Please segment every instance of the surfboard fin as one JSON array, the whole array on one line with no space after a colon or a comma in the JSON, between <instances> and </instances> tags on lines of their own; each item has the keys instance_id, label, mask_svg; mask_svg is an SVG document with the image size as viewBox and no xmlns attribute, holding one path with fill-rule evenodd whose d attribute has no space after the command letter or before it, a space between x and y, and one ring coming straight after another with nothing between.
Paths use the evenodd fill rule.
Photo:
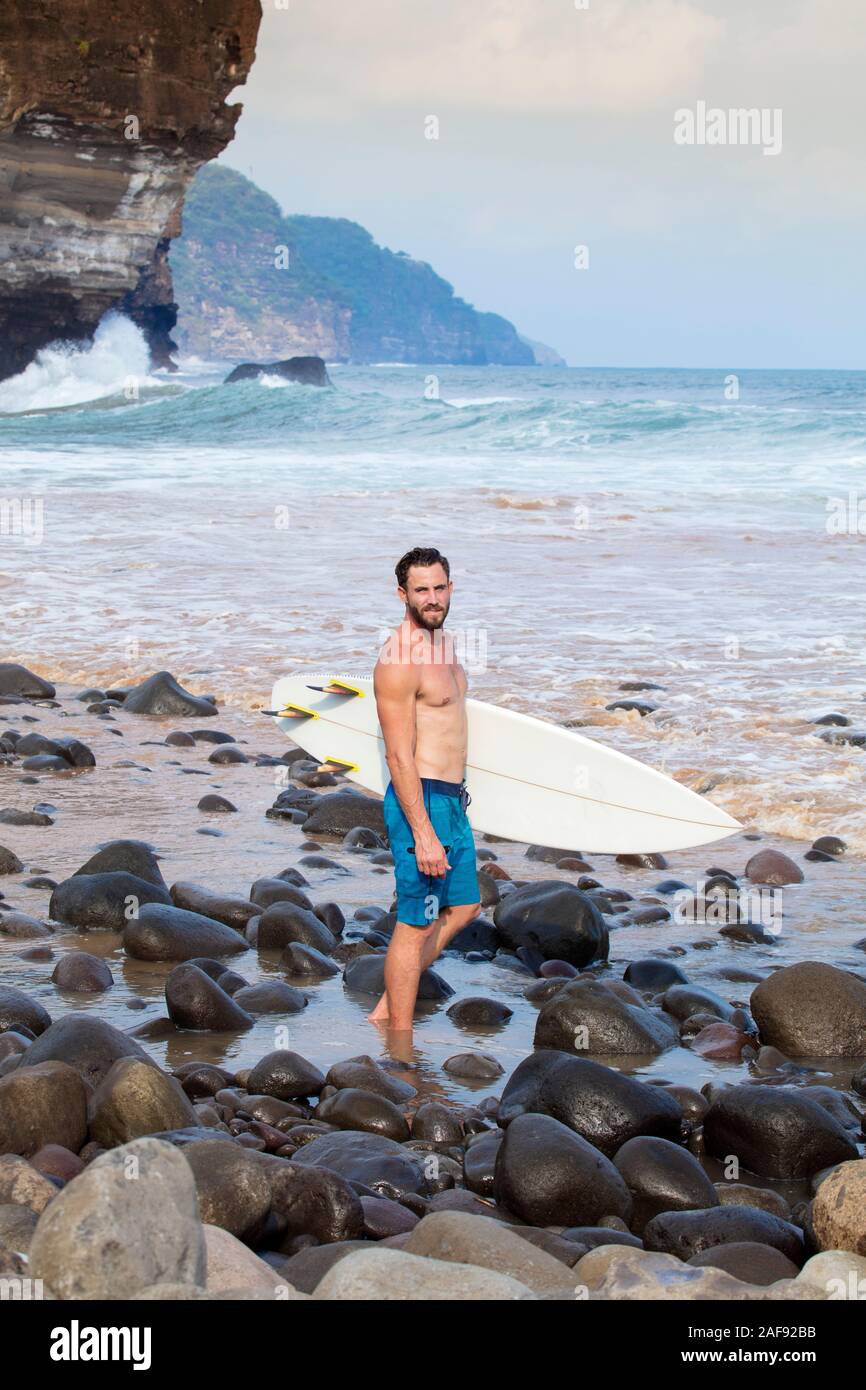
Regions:
<instances>
[{"instance_id":1,"label":"surfboard fin","mask_svg":"<svg viewBox=\"0 0 866 1390\"><path fill-rule=\"evenodd\" d=\"M337 678L329 678L326 686L307 686L311 689L330 694L336 694L346 697L353 698L358 697L363 698L365 694L364 690L350 682Z\"/></svg>"},{"instance_id":2,"label":"surfboard fin","mask_svg":"<svg viewBox=\"0 0 866 1390\"><path fill-rule=\"evenodd\" d=\"M289 704L280 710L271 710L263 711L264 714L278 718L315 719L319 718L318 713L314 710L295 704Z\"/></svg>"},{"instance_id":3,"label":"surfboard fin","mask_svg":"<svg viewBox=\"0 0 866 1390\"><path fill-rule=\"evenodd\" d=\"M358 771L358 765L348 761L333 757L327 757L320 766L319 770L340 772L345 773Z\"/></svg>"}]
</instances>

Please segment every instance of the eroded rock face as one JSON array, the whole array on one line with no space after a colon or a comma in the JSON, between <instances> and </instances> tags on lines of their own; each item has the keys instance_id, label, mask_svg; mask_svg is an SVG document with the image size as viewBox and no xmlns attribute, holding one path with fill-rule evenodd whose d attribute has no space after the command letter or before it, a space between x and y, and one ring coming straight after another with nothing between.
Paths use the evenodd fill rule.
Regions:
<instances>
[{"instance_id":1,"label":"eroded rock face","mask_svg":"<svg viewBox=\"0 0 866 1390\"><path fill-rule=\"evenodd\" d=\"M186 189L200 166L218 155L231 139L241 106L224 104L228 93L245 81L253 60L261 11L260 0L173 0L171 6L148 0L137 6L108 7L95 0L7 0L0 11L0 254L5 269L0 295L0 379L23 370L40 348L57 339L88 340L105 312L114 307L129 315L146 333L156 365L168 365L176 313L167 255L170 239L180 232L180 210Z\"/></svg>"}]
</instances>

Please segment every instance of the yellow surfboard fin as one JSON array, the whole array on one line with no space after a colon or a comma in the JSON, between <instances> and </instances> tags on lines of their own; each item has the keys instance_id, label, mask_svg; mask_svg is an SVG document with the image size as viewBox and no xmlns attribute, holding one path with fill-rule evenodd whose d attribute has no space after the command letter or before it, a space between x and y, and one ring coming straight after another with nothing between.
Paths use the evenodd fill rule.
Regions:
<instances>
[{"instance_id":1,"label":"yellow surfboard fin","mask_svg":"<svg viewBox=\"0 0 866 1390\"><path fill-rule=\"evenodd\" d=\"M296 704L288 704L278 712L278 717L294 718L301 719L318 719L319 715L316 711Z\"/></svg>"},{"instance_id":2,"label":"yellow surfboard fin","mask_svg":"<svg viewBox=\"0 0 866 1390\"><path fill-rule=\"evenodd\" d=\"M324 687L326 693L333 694L340 694L346 696L364 698L365 692L363 689L349 681L344 680L340 678L329 678L327 686Z\"/></svg>"},{"instance_id":3,"label":"yellow surfboard fin","mask_svg":"<svg viewBox=\"0 0 866 1390\"><path fill-rule=\"evenodd\" d=\"M331 771L345 773L358 771L358 765L348 761L332 757L327 757L321 765L319 770Z\"/></svg>"}]
</instances>

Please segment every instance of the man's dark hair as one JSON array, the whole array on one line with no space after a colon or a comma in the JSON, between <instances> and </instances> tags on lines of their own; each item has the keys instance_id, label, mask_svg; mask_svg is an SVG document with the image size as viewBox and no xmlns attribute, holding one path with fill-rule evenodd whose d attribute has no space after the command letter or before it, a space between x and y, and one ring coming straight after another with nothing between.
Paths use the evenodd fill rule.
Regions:
<instances>
[{"instance_id":1,"label":"man's dark hair","mask_svg":"<svg viewBox=\"0 0 866 1390\"><path fill-rule=\"evenodd\" d=\"M427 548L417 547L404 554L395 567L395 572L398 584L401 589L405 589L409 571L412 566L429 567L440 563L450 580L450 569L448 559L435 548Z\"/></svg>"}]
</instances>

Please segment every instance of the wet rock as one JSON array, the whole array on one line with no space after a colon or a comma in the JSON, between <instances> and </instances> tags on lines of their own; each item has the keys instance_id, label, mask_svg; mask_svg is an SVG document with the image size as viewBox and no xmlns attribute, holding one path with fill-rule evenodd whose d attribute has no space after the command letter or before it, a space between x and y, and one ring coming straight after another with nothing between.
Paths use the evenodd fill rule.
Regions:
<instances>
[{"instance_id":1,"label":"wet rock","mask_svg":"<svg viewBox=\"0 0 866 1390\"><path fill-rule=\"evenodd\" d=\"M753 1186L741 1183L724 1181L714 1185L721 1205L742 1205L753 1206L788 1221L792 1219L791 1207L784 1197L772 1189Z\"/></svg>"},{"instance_id":2,"label":"wet rock","mask_svg":"<svg viewBox=\"0 0 866 1390\"><path fill-rule=\"evenodd\" d=\"M19 1071L49 1061L67 1062L90 1086L97 1087L118 1059L133 1056L156 1066L138 1043L126 1034L104 1021L87 1014L70 1013L52 1023L30 1047L20 1060Z\"/></svg>"},{"instance_id":3,"label":"wet rock","mask_svg":"<svg viewBox=\"0 0 866 1390\"><path fill-rule=\"evenodd\" d=\"M684 1261L715 1247L734 1243L753 1242L777 1249L798 1267L803 1263L804 1249L803 1233L797 1226L750 1206L726 1205L703 1211L670 1211L659 1214L648 1223L643 1234L645 1249L674 1255Z\"/></svg>"},{"instance_id":4,"label":"wet rock","mask_svg":"<svg viewBox=\"0 0 866 1390\"><path fill-rule=\"evenodd\" d=\"M331 1267L356 1250L368 1251L370 1246L367 1240L347 1240L340 1242L310 1247L300 1250L281 1266L282 1275L295 1289L311 1295Z\"/></svg>"},{"instance_id":5,"label":"wet rock","mask_svg":"<svg viewBox=\"0 0 866 1390\"><path fill-rule=\"evenodd\" d=\"M764 1043L777 1047L792 1057L866 1056L866 984L846 971L816 961L808 961L778 970L756 987L751 996L751 1007Z\"/></svg>"},{"instance_id":6,"label":"wet rock","mask_svg":"<svg viewBox=\"0 0 866 1390\"><path fill-rule=\"evenodd\" d=\"M719 1199L713 1184L696 1158L680 1145L658 1137L641 1136L628 1140L616 1153L613 1161L630 1191L634 1204L632 1230L639 1234L647 1223L661 1212L703 1209L719 1206Z\"/></svg>"},{"instance_id":7,"label":"wet rock","mask_svg":"<svg viewBox=\"0 0 866 1390\"><path fill-rule=\"evenodd\" d=\"M266 1168L250 1153L231 1141L214 1138L184 1148L184 1156L192 1171L198 1196L201 1220L209 1225L219 1227L243 1241L253 1238L260 1229L271 1206L271 1189Z\"/></svg>"},{"instance_id":8,"label":"wet rock","mask_svg":"<svg viewBox=\"0 0 866 1390\"><path fill-rule=\"evenodd\" d=\"M743 1047L749 1045L752 1039L729 1023L720 1021L703 1027L690 1040L691 1050L703 1057L714 1060L738 1060L741 1056Z\"/></svg>"},{"instance_id":9,"label":"wet rock","mask_svg":"<svg viewBox=\"0 0 866 1390\"><path fill-rule=\"evenodd\" d=\"M419 1140L424 1140L438 1147L447 1148L463 1143L463 1131L458 1114L452 1109L438 1101L428 1101L420 1105L412 1118L412 1138Z\"/></svg>"},{"instance_id":10,"label":"wet rock","mask_svg":"<svg viewBox=\"0 0 866 1390\"><path fill-rule=\"evenodd\" d=\"M281 981L269 980L256 985L247 985L237 990L233 996L235 1003L246 1012L254 1017L269 1014L287 1015L301 1012L308 1004L308 997L301 991Z\"/></svg>"},{"instance_id":11,"label":"wet rock","mask_svg":"<svg viewBox=\"0 0 866 1390\"><path fill-rule=\"evenodd\" d=\"M778 886L800 883L804 880L803 872L795 862L779 851L771 849L763 849L750 858L745 867L745 876L750 882Z\"/></svg>"},{"instance_id":12,"label":"wet rock","mask_svg":"<svg viewBox=\"0 0 866 1390\"><path fill-rule=\"evenodd\" d=\"M470 996L459 1000L450 1006L446 1012L456 1026L470 1028L484 1028L502 1026L513 1016L513 1010L500 1000L492 999L482 996Z\"/></svg>"},{"instance_id":13,"label":"wet rock","mask_svg":"<svg viewBox=\"0 0 866 1390\"><path fill-rule=\"evenodd\" d=\"M213 919L169 905L149 903L141 907L138 917L127 924L123 934L123 944L127 954L135 958L145 960L171 960L188 961L198 956L221 956L240 953L249 949L248 943L236 931Z\"/></svg>"},{"instance_id":14,"label":"wet rock","mask_svg":"<svg viewBox=\"0 0 866 1390\"><path fill-rule=\"evenodd\" d=\"M233 744L227 744L217 748L209 755L208 760L209 764L224 765L233 765L249 763L250 759L241 749Z\"/></svg>"},{"instance_id":15,"label":"wet rock","mask_svg":"<svg viewBox=\"0 0 866 1390\"><path fill-rule=\"evenodd\" d=\"M383 993L385 987L384 976L385 955L378 954L357 956L348 963L344 972L343 982L345 988L354 992L379 996ZM419 1001L437 1001L450 997L455 991L433 968L427 968L421 975L417 997Z\"/></svg>"},{"instance_id":16,"label":"wet rock","mask_svg":"<svg viewBox=\"0 0 866 1390\"><path fill-rule=\"evenodd\" d=\"M130 923L130 913L149 904L167 904L171 902L167 890L125 871L115 871L85 875L77 874L61 882L52 893L49 905L49 915L55 920L85 931L100 930L123 931Z\"/></svg>"},{"instance_id":17,"label":"wet rock","mask_svg":"<svg viewBox=\"0 0 866 1390\"><path fill-rule=\"evenodd\" d=\"M152 715L203 716L207 717L217 715L216 705L206 699L192 695L182 687L169 672L163 671L155 674L130 690L124 701L124 710L130 713Z\"/></svg>"},{"instance_id":18,"label":"wet rock","mask_svg":"<svg viewBox=\"0 0 866 1390\"><path fill-rule=\"evenodd\" d=\"M0 1253L5 1248L27 1254L38 1219L37 1214L28 1208L14 1204L0 1205ZM4 1261L1 1253L0 1256L0 1267L4 1267Z\"/></svg>"},{"instance_id":19,"label":"wet rock","mask_svg":"<svg viewBox=\"0 0 866 1390\"><path fill-rule=\"evenodd\" d=\"M535 949L546 959L561 959L579 969L598 960L606 960L608 952L608 933L601 913L589 897L574 885L557 880L546 880L518 887L497 904L493 915L496 928L503 941L514 951L523 946Z\"/></svg>"},{"instance_id":20,"label":"wet rock","mask_svg":"<svg viewBox=\"0 0 866 1390\"><path fill-rule=\"evenodd\" d=\"M210 813L231 813L237 811L237 807L222 795L212 793L204 795L197 804L197 809L203 812Z\"/></svg>"},{"instance_id":21,"label":"wet rock","mask_svg":"<svg viewBox=\"0 0 866 1390\"><path fill-rule=\"evenodd\" d=\"M334 1064L327 1073L325 1083L338 1089L357 1088L383 1097L399 1105L415 1096L417 1090L408 1083L393 1075L382 1067L370 1055L361 1055Z\"/></svg>"},{"instance_id":22,"label":"wet rock","mask_svg":"<svg viewBox=\"0 0 866 1390\"><path fill-rule=\"evenodd\" d=\"M498 1113L500 1125L509 1125L519 1116L533 1113L547 1115L568 1127L608 1157L613 1157L628 1140L642 1134L675 1140L679 1138L682 1112L678 1100L660 1087L652 1086L588 1059L545 1048L524 1059L511 1075L502 1094Z\"/></svg>"},{"instance_id":23,"label":"wet rock","mask_svg":"<svg viewBox=\"0 0 866 1390\"><path fill-rule=\"evenodd\" d=\"M7 1031L14 1031L21 1025L35 1036L42 1034L51 1024L50 1016L44 1007L22 990L12 986L0 984L0 1035Z\"/></svg>"},{"instance_id":24,"label":"wet rock","mask_svg":"<svg viewBox=\"0 0 866 1390\"><path fill-rule=\"evenodd\" d=\"M361 1200L346 1177L332 1165L308 1166L297 1158L287 1163L271 1164L266 1171L270 1187L272 1208L285 1231L282 1249L288 1249L294 1238L302 1235L311 1236L321 1243L355 1240L364 1233L365 1219Z\"/></svg>"},{"instance_id":25,"label":"wet rock","mask_svg":"<svg viewBox=\"0 0 866 1390\"><path fill-rule=\"evenodd\" d=\"M331 953L337 944L335 936L312 910L289 902L279 902L271 905L262 912L258 922L257 945L259 949L283 949L293 940L326 954Z\"/></svg>"},{"instance_id":26,"label":"wet rock","mask_svg":"<svg viewBox=\"0 0 866 1390\"><path fill-rule=\"evenodd\" d=\"M284 877L272 878L268 877L257 879L253 884L250 891L250 900L264 910L277 903L289 903L312 911L312 901L302 890L303 884L307 882L298 874L299 883Z\"/></svg>"},{"instance_id":27,"label":"wet rock","mask_svg":"<svg viewBox=\"0 0 866 1390\"><path fill-rule=\"evenodd\" d=\"M443 1070L450 1074L463 1078L486 1081L495 1079L504 1073L504 1069L498 1060L488 1054L480 1053L460 1053L450 1057L443 1062Z\"/></svg>"},{"instance_id":28,"label":"wet rock","mask_svg":"<svg viewBox=\"0 0 866 1390\"><path fill-rule=\"evenodd\" d=\"M277 376L296 383L316 387L326 387L331 385L323 358L313 355L297 356L271 363L256 363L244 362L234 368L225 380L225 384L254 379L262 375Z\"/></svg>"},{"instance_id":29,"label":"wet rock","mask_svg":"<svg viewBox=\"0 0 866 1390\"><path fill-rule=\"evenodd\" d=\"M821 1182L812 1204L812 1228L820 1250L844 1250L866 1257L866 1158L842 1163Z\"/></svg>"},{"instance_id":30,"label":"wet rock","mask_svg":"<svg viewBox=\"0 0 866 1390\"><path fill-rule=\"evenodd\" d=\"M733 1013L732 1006L711 990L690 983L685 985L673 985L665 991L662 1001L662 1007L667 1014L681 1022L698 1013L709 1015L724 1021L730 1021Z\"/></svg>"},{"instance_id":31,"label":"wet rock","mask_svg":"<svg viewBox=\"0 0 866 1390\"><path fill-rule=\"evenodd\" d=\"M405 1142L410 1136L409 1124L394 1102L372 1092L356 1088L344 1088L320 1102L316 1111L316 1117L342 1130L354 1130L383 1135L398 1142Z\"/></svg>"},{"instance_id":32,"label":"wet rock","mask_svg":"<svg viewBox=\"0 0 866 1390\"><path fill-rule=\"evenodd\" d=\"M837 836L828 835L819 837L812 845L812 849L821 854L828 855L834 858L841 857L845 852L847 848L846 842Z\"/></svg>"},{"instance_id":33,"label":"wet rock","mask_svg":"<svg viewBox=\"0 0 866 1390\"><path fill-rule=\"evenodd\" d=\"M70 992L102 992L112 987L114 980L110 969L104 960L85 952L73 951L61 957L51 976L52 981L59 990Z\"/></svg>"},{"instance_id":34,"label":"wet rock","mask_svg":"<svg viewBox=\"0 0 866 1390\"><path fill-rule=\"evenodd\" d=\"M170 892L171 899L175 906L222 923L242 933L249 921L262 911L257 905L242 897L216 893L194 883L180 882L172 885Z\"/></svg>"},{"instance_id":35,"label":"wet rock","mask_svg":"<svg viewBox=\"0 0 866 1390\"><path fill-rule=\"evenodd\" d=\"M197 1118L194 1108L177 1080L157 1067L134 1058L122 1058L114 1063L92 1097L89 1108L89 1129L91 1139L108 1149L143 1136L196 1124Z\"/></svg>"},{"instance_id":36,"label":"wet rock","mask_svg":"<svg viewBox=\"0 0 866 1390\"><path fill-rule=\"evenodd\" d=\"M165 985L165 997L169 1016L179 1028L203 1031L243 1031L253 1026L254 1018L201 969L189 961L175 967L169 975ZM159 1130L177 1126L162 1125Z\"/></svg>"},{"instance_id":37,"label":"wet rock","mask_svg":"<svg viewBox=\"0 0 866 1390\"><path fill-rule=\"evenodd\" d=\"M87 1090L78 1072L60 1061L53 1060L26 1067L19 1065L12 1073L0 1078L0 1153L12 1153L30 1157L46 1144L55 1143L77 1152L87 1139L86 1106Z\"/></svg>"},{"instance_id":38,"label":"wet rock","mask_svg":"<svg viewBox=\"0 0 866 1390\"><path fill-rule=\"evenodd\" d=\"M516 1117L509 1125L497 1155L494 1176L494 1194L497 1202L529 1224L540 1226L564 1226L594 1224L603 1216L617 1215L627 1221L631 1214L632 1201L625 1183L613 1164L599 1150L561 1123L546 1115L527 1114Z\"/></svg>"},{"instance_id":39,"label":"wet rock","mask_svg":"<svg viewBox=\"0 0 866 1390\"><path fill-rule=\"evenodd\" d=\"M339 973L339 966L324 953L306 944L291 940L286 946L280 958L280 964L290 975L311 982L332 977Z\"/></svg>"},{"instance_id":40,"label":"wet rock","mask_svg":"<svg viewBox=\"0 0 866 1390\"><path fill-rule=\"evenodd\" d=\"M843 1127L804 1091L776 1086L747 1085L724 1087L714 1098L704 1120L704 1138L708 1152L721 1159L736 1156L748 1171L770 1178L806 1178L828 1166L858 1157L856 1145Z\"/></svg>"},{"instance_id":41,"label":"wet rock","mask_svg":"<svg viewBox=\"0 0 866 1390\"><path fill-rule=\"evenodd\" d=\"M155 853L146 842L126 839L109 842L98 851L76 871L74 876L121 872L125 872L163 889L167 889Z\"/></svg>"},{"instance_id":42,"label":"wet rock","mask_svg":"<svg viewBox=\"0 0 866 1390\"><path fill-rule=\"evenodd\" d=\"M0 696L19 696L24 699L31 700L55 699L56 693L54 685L36 675L27 668L17 663L0 662Z\"/></svg>"},{"instance_id":43,"label":"wet rock","mask_svg":"<svg viewBox=\"0 0 866 1390\"><path fill-rule=\"evenodd\" d=\"M627 1002L606 983L586 978L579 978L568 982L542 1005L536 1024L534 1042L536 1047L606 1055L655 1055L674 1045L677 1040L675 1031L663 1016L647 1007Z\"/></svg>"},{"instance_id":44,"label":"wet rock","mask_svg":"<svg viewBox=\"0 0 866 1390\"><path fill-rule=\"evenodd\" d=\"M794 1299L814 1300L818 1296L812 1286L798 1286L797 1280L783 1280L768 1288L743 1283L719 1269L694 1267L670 1255L642 1250L606 1247L589 1252L575 1267L574 1274L597 1298L609 1301L679 1300L691 1303L697 1300L750 1300L761 1299L787 1301Z\"/></svg>"},{"instance_id":45,"label":"wet rock","mask_svg":"<svg viewBox=\"0 0 866 1390\"><path fill-rule=\"evenodd\" d=\"M325 1076L300 1054L287 1050L275 1050L260 1059L251 1070L246 1083L250 1093L272 1096L285 1101L317 1096L325 1084Z\"/></svg>"},{"instance_id":46,"label":"wet rock","mask_svg":"<svg viewBox=\"0 0 866 1390\"><path fill-rule=\"evenodd\" d=\"M304 833L308 835L332 834L342 837L356 827L366 827L375 831L384 839L386 835L382 802L375 798L357 793L341 791L316 798L313 811L303 822Z\"/></svg>"},{"instance_id":47,"label":"wet rock","mask_svg":"<svg viewBox=\"0 0 866 1390\"><path fill-rule=\"evenodd\" d=\"M0 845L0 875L8 875L18 873L23 871L24 867L22 863L12 851L4 846Z\"/></svg>"},{"instance_id":48,"label":"wet rock","mask_svg":"<svg viewBox=\"0 0 866 1390\"><path fill-rule=\"evenodd\" d=\"M661 992L676 984L688 984L688 978L679 966L670 961L648 957L630 963L624 973L624 980L639 991L656 993Z\"/></svg>"},{"instance_id":49,"label":"wet rock","mask_svg":"<svg viewBox=\"0 0 866 1390\"><path fill-rule=\"evenodd\" d=\"M9 911L0 916L0 935L21 940L28 940L52 936L50 929L43 923L25 913L16 911Z\"/></svg>"},{"instance_id":50,"label":"wet rock","mask_svg":"<svg viewBox=\"0 0 866 1390\"><path fill-rule=\"evenodd\" d=\"M387 1194L393 1191L423 1193L428 1189L424 1169L423 1156L382 1135L346 1130L324 1135L307 1144L294 1155L292 1163L330 1169L349 1181L362 1183L376 1193L383 1189Z\"/></svg>"},{"instance_id":51,"label":"wet rock","mask_svg":"<svg viewBox=\"0 0 866 1390\"><path fill-rule=\"evenodd\" d=\"M169 1282L202 1286L205 1280L205 1245L192 1172L184 1156L170 1145L145 1137L99 1156L55 1198L41 1216L30 1249L30 1271L62 1299L124 1299L151 1285ZM129 1182L130 1162L134 1162L138 1180Z\"/></svg>"}]
</instances>

